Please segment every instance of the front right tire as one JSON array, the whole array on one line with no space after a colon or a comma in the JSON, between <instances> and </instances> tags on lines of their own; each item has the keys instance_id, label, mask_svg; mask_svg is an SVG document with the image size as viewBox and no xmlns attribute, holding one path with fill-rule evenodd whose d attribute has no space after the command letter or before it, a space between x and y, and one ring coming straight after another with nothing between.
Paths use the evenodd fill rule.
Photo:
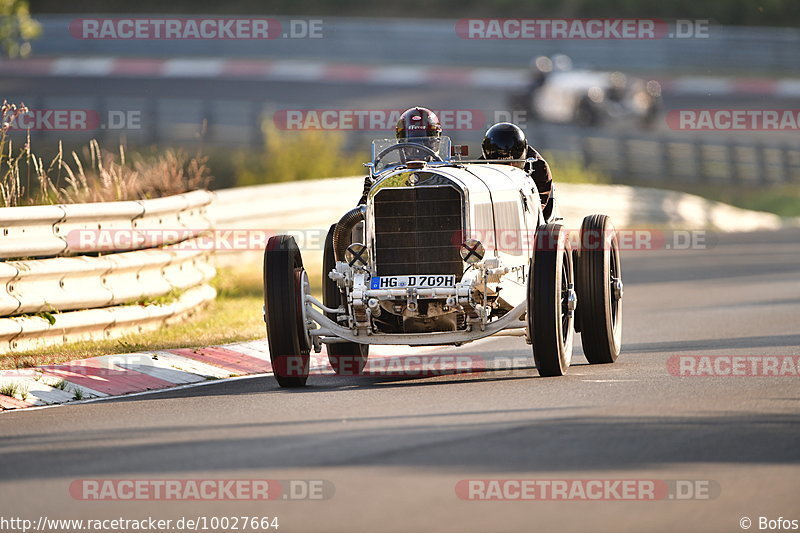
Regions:
<instances>
[{"instance_id":1,"label":"front right tire","mask_svg":"<svg viewBox=\"0 0 800 533\"><path fill-rule=\"evenodd\" d=\"M578 298L577 311L581 331L583 350L586 358L590 364L613 363L619 357L622 341L622 299L623 291L619 245L615 229L608 216L596 214L584 218L580 231L580 247L576 264L576 286Z\"/></svg>"}]
</instances>

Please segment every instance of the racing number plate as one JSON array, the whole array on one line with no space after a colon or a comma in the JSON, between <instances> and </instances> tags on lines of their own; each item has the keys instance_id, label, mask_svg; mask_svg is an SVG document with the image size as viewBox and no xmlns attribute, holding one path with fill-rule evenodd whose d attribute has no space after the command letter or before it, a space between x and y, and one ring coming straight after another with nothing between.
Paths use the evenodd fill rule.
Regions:
<instances>
[{"instance_id":1,"label":"racing number plate","mask_svg":"<svg viewBox=\"0 0 800 533\"><path fill-rule=\"evenodd\" d=\"M411 275L407 276L391 276L371 277L370 289L381 289L404 288L412 287L417 288L425 288L454 287L456 283L455 275Z\"/></svg>"}]
</instances>

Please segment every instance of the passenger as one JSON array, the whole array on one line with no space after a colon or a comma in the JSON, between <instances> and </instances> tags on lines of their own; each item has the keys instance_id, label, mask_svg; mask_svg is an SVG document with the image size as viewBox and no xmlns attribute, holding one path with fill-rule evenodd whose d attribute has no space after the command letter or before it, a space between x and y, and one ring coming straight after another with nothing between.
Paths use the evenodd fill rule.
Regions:
<instances>
[{"instance_id":1,"label":"passenger","mask_svg":"<svg viewBox=\"0 0 800 533\"><path fill-rule=\"evenodd\" d=\"M553 194L552 175L548 164L536 150L528 144L526 137L521 128L509 122L501 122L492 126L486 131L482 144L482 159L491 160L515 160L508 163L526 171L535 183L540 196L540 200L545 219L549 220L552 214L554 201ZM523 161L528 159L532 161Z\"/></svg>"}]
</instances>

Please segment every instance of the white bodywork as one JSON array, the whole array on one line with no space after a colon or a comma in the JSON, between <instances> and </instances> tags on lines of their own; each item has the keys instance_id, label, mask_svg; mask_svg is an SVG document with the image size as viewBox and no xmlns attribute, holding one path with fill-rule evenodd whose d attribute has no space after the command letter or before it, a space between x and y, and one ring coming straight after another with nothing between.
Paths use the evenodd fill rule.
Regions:
<instances>
[{"instance_id":1,"label":"white bodywork","mask_svg":"<svg viewBox=\"0 0 800 533\"><path fill-rule=\"evenodd\" d=\"M366 206L364 243L373 250L375 230L374 198L382 189L435 186L454 186L463 196L462 229L465 239L478 239L486 249L483 259L473 264L463 263L463 274L453 287L370 289L370 279L377 271L378 258L371 256L367 266L358 267L339 261L329 276L347 296L347 308L329 309L305 292L305 316L313 346L319 351L322 343L349 341L364 344L400 344L411 345L462 344L509 328L523 335L526 327L527 291L535 231L544 221L535 184L524 171L510 165L451 162L426 164L419 162L411 169L404 166L379 173L371 189ZM373 322L373 316L402 308L401 316L414 318L418 299L424 299L438 314L463 315L463 328L455 330L412 333L382 333ZM338 312L340 319L338 323L327 318L323 312Z\"/></svg>"}]
</instances>

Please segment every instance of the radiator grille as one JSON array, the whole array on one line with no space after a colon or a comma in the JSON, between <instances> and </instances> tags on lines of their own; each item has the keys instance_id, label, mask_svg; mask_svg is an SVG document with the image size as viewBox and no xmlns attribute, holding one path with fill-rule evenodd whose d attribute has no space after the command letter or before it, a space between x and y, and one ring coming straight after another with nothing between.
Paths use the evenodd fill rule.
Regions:
<instances>
[{"instance_id":1,"label":"radiator grille","mask_svg":"<svg viewBox=\"0 0 800 533\"><path fill-rule=\"evenodd\" d=\"M447 274L462 275L463 264L459 254L459 246L462 241L462 201L460 192L455 187L423 187L380 190L374 198L375 232L376 245L375 258L379 275Z\"/></svg>"}]
</instances>

